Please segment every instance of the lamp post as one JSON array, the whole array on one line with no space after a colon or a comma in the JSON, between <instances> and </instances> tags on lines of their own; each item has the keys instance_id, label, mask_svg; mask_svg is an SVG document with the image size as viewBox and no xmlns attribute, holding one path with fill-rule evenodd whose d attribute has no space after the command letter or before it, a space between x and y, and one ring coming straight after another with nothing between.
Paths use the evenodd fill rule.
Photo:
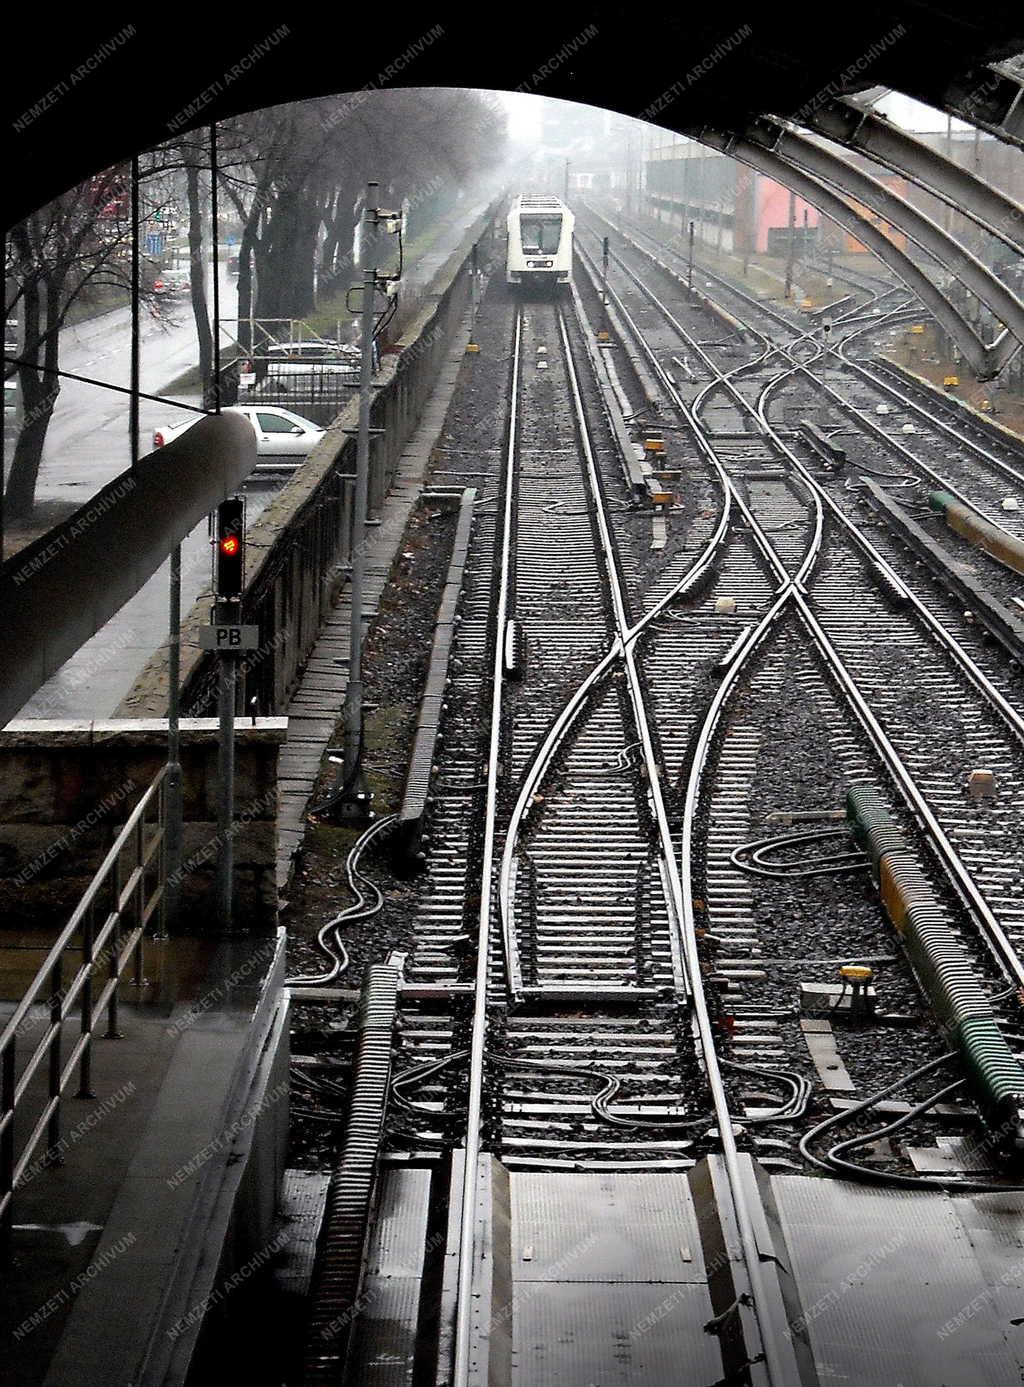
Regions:
<instances>
[{"instance_id":1,"label":"lamp post","mask_svg":"<svg viewBox=\"0 0 1024 1387\"><path fill-rule=\"evenodd\" d=\"M360 772L363 709L362 670L363 606L370 437L377 254L377 183L372 181L367 184L360 242L360 258L363 269L361 315L361 366L357 444L357 458L352 530L350 651L349 676L344 707L344 788L350 798L357 791L356 782Z\"/></svg>"}]
</instances>

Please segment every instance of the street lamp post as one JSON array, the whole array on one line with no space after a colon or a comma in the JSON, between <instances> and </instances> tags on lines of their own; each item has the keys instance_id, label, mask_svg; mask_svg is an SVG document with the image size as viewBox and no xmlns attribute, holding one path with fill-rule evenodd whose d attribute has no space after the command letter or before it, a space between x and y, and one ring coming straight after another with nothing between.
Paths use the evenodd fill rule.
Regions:
<instances>
[{"instance_id":1,"label":"street lamp post","mask_svg":"<svg viewBox=\"0 0 1024 1387\"><path fill-rule=\"evenodd\" d=\"M360 243L360 258L363 269L361 313L361 365L355 490L354 494L351 551L351 604L349 676L344 707L343 783L346 798L342 803L342 812L356 814L369 801L360 793L356 783L360 773L363 727L362 653L367 504L368 491L376 281L377 277L377 204L378 184L372 181L367 184Z\"/></svg>"}]
</instances>

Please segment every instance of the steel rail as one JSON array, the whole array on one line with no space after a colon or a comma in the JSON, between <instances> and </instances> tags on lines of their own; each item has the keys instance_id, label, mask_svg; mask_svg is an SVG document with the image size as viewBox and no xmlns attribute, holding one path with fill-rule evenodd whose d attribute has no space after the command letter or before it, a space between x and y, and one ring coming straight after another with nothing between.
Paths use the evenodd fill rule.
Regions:
<instances>
[{"instance_id":1,"label":"steel rail","mask_svg":"<svg viewBox=\"0 0 1024 1387\"><path fill-rule=\"evenodd\" d=\"M1012 538L1011 532L956 485L884 429L862 410L845 399L830 382L810 369L827 354L835 354L842 364L864 376L870 384L888 394L980 456L1009 478L1024 487L1024 475L971 440L884 381L878 380L866 366L843 355L845 346L854 338L883 326L907 311L901 307L852 330L838 345L822 344L815 339L813 330L800 334L788 345L772 343L759 329L747 325L746 330L770 349L760 357L721 373L720 380L747 373L766 363L768 355L774 352L790 360L795 371L801 372L832 399L837 409L856 420L861 428L903 459L906 465L923 473L936 485L979 514L995 527ZM779 315L732 286L720 276L713 275L728 291L790 327L797 330ZM798 361L792 355L792 349L805 341L813 342L819 351L810 361ZM613 257L641 288L645 287L629 266L613 253ZM863 315L861 310L842 315L837 321L847 323ZM718 388L719 381L712 381L711 390Z\"/></svg>"},{"instance_id":2,"label":"steel rail","mask_svg":"<svg viewBox=\"0 0 1024 1387\"><path fill-rule=\"evenodd\" d=\"M708 397L719 389L726 389L743 409L754 414L760 430L781 450L812 496L816 495L851 536L852 540L879 566L898 591L904 594L917 615L959 666L968 680L989 703L1020 740L1024 742L1024 719L989 679L956 639L887 562L860 529L818 484L770 423L766 413L768 396L792 375L802 372L832 395L840 406L862 419L860 411L846 403L829 384L815 376L809 368L827 350L820 342L814 342L818 355L809 362L794 361L789 349L775 348L792 362L791 369L780 374L762 388L756 408L737 390L732 378L750 371L767 360L767 352L753 362L742 363L726 372L721 370L669 310L618 257L613 255L623 269L715 376L694 400L692 408L696 417ZM897 444L911 464L931 471L926 464ZM932 474L941 486L960 493L937 474ZM750 330L768 346L767 341L755 328ZM871 429L873 422L863 417L863 422Z\"/></svg>"},{"instance_id":3,"label":"steel rail","mask_svg":"<svg viewBox=\"0 0 1024 1387\"><path fill-rule=\"evenodd\" d=\"M846 349L854 339L881 326L900 309L851 332L841 342L827 345L826 351L837 356L841 363L866 379L871 385L930 423L1018 485L1024 486L1024 474L961 431L956 425L929 411L926 405L906 395L891 383L879 377L869 366L846 355ZM733 284L723 275L702 265L701 271L739 300L791 331L800 333L799 325L793 323L787 316ZM925 471L943 488L951 491L967 504L974 504L950 487L943 479L870 420L862 419L866 426L879 437ZM853 313L844 315L838 321L861 315L867 305L886 296L882 291ZM652 253L627 237L640 253L654 259ZM758 329L747 327L749 331L764 341L768 341ZM812 376L815 381L834 394L826 382ZM615 226L599 212L595 212L610 228ZM678 257L680 253L666 245L665 250ZM784 347L773 344L775 350L784 351ZM846 406L862 418L853 406ZM670 273L675 273L666 266L661 266ZM649 233L641 232L653 241Z\"/></svg>"},{"instance_id":4,"label":"steel rail","mask_svg":"<svg viewBox=\"0 0 1024 1387\"><path fill-rule=\"evenodd\" d=\"M716 529L700 554L669 592L634 624L619 632L607 653L575 691L548 731L526 773L510 817L501 866L499 897L506 959L509 971L511 991L521 990L521 970L518 964L518 949L512 929L512 873L516 842L538 786L593 689L618 659L633 646L648 625L661 616L683 590L692 586L708 571L727 535L730 523L731 489L724 474L719 470L715 475L722 494L722 505ZM629 318L619 299L614 295L618 308Z\"/></svg>"},{"instance_id":5,"label":"steel rail","mask_svg":"<svg viewBox=\"0 0 1024 1387\"><path fill-rule=\"evenodd\" d=\"M468 1387L471 1355L473 1291L477 1223L475 1213L481 1138L483 1077L487 1019L487 1005L499 767L504 674L504 632L507 619L518 433L522 315L517 312L514 331L508 433L505 463L505 490L502 522L492 680L487 778L474 999L471 1036L466 1135L460 1197L459 1252L455 1311L452 1387Z\"/></svg>"},{"instance_id":6,"label":"steel rail","mask_svg":"<svg viewBox=\"0 0 1024 1387\"><path fill-rule=\"evenodd\" d=\"M697 941L689 852L692 830L692 814L689 826L684 819L679 867L685 955L688 971L693 983L691 1010L714 1108L736 1228L740 1239L749 1287L748 1299L739 1291L737 1301L742 1316L744 1308L754 1312L767 1380L774 1387L790 1387L791 1348L783 1348L771 1316L765 1312L766 1294L754 1223L744 1195L735 1130L716 1049L713 1025L703 985ZM771 552L763 533L660 362L610 285L608 291L676 408L690 425L700 448L718 475L727 494L738 507L766 553ZM783 582L769 609L744 642L734 650L729 687L777 619L795 590L796 582L808 575L822 544L822 519L820 507L810 548L795 578L773 564ZM723 698L721 686L715 700Z\"/></svg>"},{"instance_id":7,"label":"steel rail","mask_svg":"<svg viewBox=\"0 0 1024 1387\"><path fill-rule=\"evenodd\" d=\"M568 377L576 415L577 433L584 457L612 602L616 629L622 650L636 730L641 741L653 816L657 825L663 863L668 883L667 901L672 918L671 940L677 992L685 994L692 991L696 983L683 961L680 934L682 919L682 891L661 783L661 767L654 749L640 678L636 667L634 643L626 641L630 626L617 565L617 556L590 438L585 409L564 315L559 312L559 323Z\"/></svg>"},{"instance_id":8,"label":"steel rail","mask_svg":"<svg viewBox=\"0 0 1024 1387\"><path fill-rule=\"evenodd\" d=\"M713 1105L734 1220L740 1242L747 1285L738 1287L737 1310L741 1320L747 1320L745 1340L752 1347L754 1327L763 1357L751 1352L751 1381L769 1387L786 1387L791 1379L791 1347L782 1345L782 1335L765 1309L767 1299L753 1217L746 1203L732 1116L715 1047L713 1026L701 978L691 896L683 890L681 873L673 852L671 856L681 924L689 917L689 926L681 928L681 944L691 985L690 1007ZM574 716L597 680L620 654L627 663L638 731L647 731L644 754L654 758L633 647L641 629L665 609L686 578L636 625L629 625L614 563L614 549L604 513L595 463L587 436L584 407L563 321L561 325L569 375L603 543L606 549L619 634L611 649L576 693L559 721L561 726L552 728L545 743L551 753L564 736L570 709ZM739 500L731 483L712 452L706 455L713 463L723 489L723 510L717 533L696 566L708 563L720 537L727 528L731 500ZM788 590L783 590L774 600L762 623L766 632L787 601ZM741 664L760 638L756 631L752 640L734 652L734 661ZM673 397L686 410L659 363L651 357L660 379ZM649 777L653 791L659 793L657 766ZM524 810L528 798L525 784L517 805ZM759 528L753 517L746 513L752 528ZM466 1242L463 1238L460 1256L466 1257ZM511 831L506 840L506 849L514 842ZM820 516L815 538L820 543ZM468 1215L464 1200L463 1219Z\"/></svg>"},{"instance_id":9,"label":"steel rail","mask_svg":"<svg viewBox=\"0 0 1024 1387\"><path fill-rule=\"evenodd\" d=\"M1024 986L1024 964L922 794L895 747L868 704L839 653L811 609L800 585L793 583L794 601L807 628L901 794L924 828L951 883L979 927L998 963L1018 986ZM684 341L725 384L739 405L753 416L759 428L788 458L797 461L773 427L760 419L754 406L740 393L727 374L720 372L711 358L647 287L639 284L646 297L680 333ZM755 525L754 533L766 557L776 568L785 567L767 537ZM690 416L701 433L706 432L695 413ZM736 494L737 501L745 512L745 502ZM710 393L707 387L701 397Z\"/></svg>"},{"instance_id":10,"label":"steel rail","mask_svg":"<svg viewBox=\"0 0 1024 1387\"><path fill-rule=\"evenodd\" d=\"M852 541L881 569L897 591L905 597L919 618L936 639L950 654L974 688L989 702L1020 741L1024 745L1024 717L997 688L955 637L897 573L864 533L810 473L796 455L779 439L779 445L808 490L817 494L822 505L847 533ZM772 430L766 412L771 394L791 375L801 368L795 365L792 371L784 373L765 385L757 404L757 415L766 433Z\"/></svg>"}]
</instances>

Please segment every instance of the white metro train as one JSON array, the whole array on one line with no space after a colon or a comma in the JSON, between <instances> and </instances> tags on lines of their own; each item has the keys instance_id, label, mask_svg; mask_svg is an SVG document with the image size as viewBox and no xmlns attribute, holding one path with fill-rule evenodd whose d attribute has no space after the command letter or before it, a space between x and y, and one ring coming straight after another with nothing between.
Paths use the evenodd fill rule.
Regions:
<instances>
[{"instance_id":1,"label":"white metro train","mask_svg":"<svg viewBox=\"0 0 1024 1387\"><path fill-rule=\"evenodd\" d=\"M509 285L534 285L551 289L571 282L574 215L564 203L551 195L520 195L515 198L508 216L508 237L506 278Z\"/></svg>"}]
</instances>

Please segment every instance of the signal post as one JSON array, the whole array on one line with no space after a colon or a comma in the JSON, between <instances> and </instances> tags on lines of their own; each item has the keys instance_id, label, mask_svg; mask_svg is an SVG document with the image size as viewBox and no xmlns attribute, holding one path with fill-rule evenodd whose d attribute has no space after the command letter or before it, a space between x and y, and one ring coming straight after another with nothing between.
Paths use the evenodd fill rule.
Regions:
<instances>
[{"instance_id":1,"label":"signal post","mask_svg":"<svg viewBox=\"0 0 1024 1387\"><path fill-rule=\"evenodd\" d=\"M216 652L218 662L218 853L216 883L218 913L222 928L230 930L233 924L233 891L234 727L238 655L258 644L257 627L241 625L241 598L244 587L245 529L245 505L243 496L233 496L223 501L215 512L213 530L215 603L211 613L211 624L201 632L201 645Z\"/></svg>"}]
</instances>

